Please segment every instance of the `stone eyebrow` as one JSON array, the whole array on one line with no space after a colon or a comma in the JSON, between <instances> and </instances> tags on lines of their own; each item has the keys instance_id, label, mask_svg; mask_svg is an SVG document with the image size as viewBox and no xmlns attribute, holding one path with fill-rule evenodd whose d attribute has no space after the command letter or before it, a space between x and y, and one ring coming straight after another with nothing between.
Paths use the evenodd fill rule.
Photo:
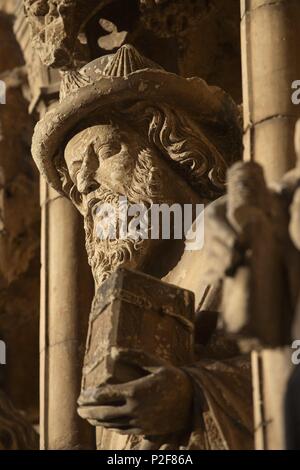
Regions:
<instances>
[{"instance_id":1,"label":"stone eyebrow","mask_svg":"<svg viewBox=\"0 0 300 470\"><path fill-rule=\"evenodd\" d=\"M100 143L99 141L95 141L93 145L94 149L98 149L97 150L109 145L111 145L111 142L107 140L108 141L102 142Z\"/></svg>"},{"instance_id":2,"label":"stone eyebrow","mask_svg":"<svg viewBox=\"0 0 300 470\"><path fill-rule=\"evenodd\" d=\"M99 143L101 142L98 141L94 142L93 145L95 151L98 151L108 146L112 148L112 149L117 148L121 148L121 145L119 141L113 140L108 140L104 142Z\"/></svg>"},{"instance_id":3,"label":"stone eyebrow","mask_svg":"<svg viewBox=\"0 0 300 470\"><path fill-rule=\"evenodd\" d=\"M78 164L82 162L82 158L77 157L77 158L71 161L70 164L72 167L74 164Z\"/></svg>"}]
</instances>

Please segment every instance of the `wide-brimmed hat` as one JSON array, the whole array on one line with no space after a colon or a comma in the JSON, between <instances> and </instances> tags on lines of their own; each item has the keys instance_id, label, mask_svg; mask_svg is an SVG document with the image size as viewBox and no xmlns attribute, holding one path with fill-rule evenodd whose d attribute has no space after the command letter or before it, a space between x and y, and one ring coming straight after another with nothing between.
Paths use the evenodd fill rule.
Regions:
<instances>
[{"instance_id":1,"label":"wide-brimmed hat","mask_svg":"<svg viewBox=\"0 0 300 470\"><path fill-rule=\"evenodd\" d=\"M158 65L142 56L133 46L124 45L114 54L102 57L91 62L82 68L79 72L69 73L62 82L60 102L39 121L35 129L32 145L32 154L40 172L55 189L62 193L62 184L53 160L56 154L64 148L73 129L95 112L108 110L113 106L128 102L145 101L168 104L178 110L182 110L201 122L215 128L219 136L226 141L226 152L230 160L236 154L241 142L240 116L238 108L230 96L218 87L208 86L206 82L199 78L184 78L172 73L167 72Z\"/></svg>"}]
</instances>

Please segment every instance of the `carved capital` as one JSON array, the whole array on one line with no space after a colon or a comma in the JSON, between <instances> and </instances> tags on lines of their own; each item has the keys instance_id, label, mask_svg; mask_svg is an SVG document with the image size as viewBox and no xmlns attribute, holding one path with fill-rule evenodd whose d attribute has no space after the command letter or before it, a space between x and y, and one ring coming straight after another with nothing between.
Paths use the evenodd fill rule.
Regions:
<instances>
[{"instance_id":1,"label":"carved capital","mask_svg":"<svg viewBox=\"0 0 300 470\"><path fill-rule=\"evenodd\" d=\"M81 28L96 11L111 2L113 0L89 0L88 2L84 0L63 0L58 2L54 0L24 0L24 4L26 15L30 24L33 44L33 48L37 50L44 65L59 68L72 66L75 49L78 44L77 38Z\"/></svg>"}]
</instances>

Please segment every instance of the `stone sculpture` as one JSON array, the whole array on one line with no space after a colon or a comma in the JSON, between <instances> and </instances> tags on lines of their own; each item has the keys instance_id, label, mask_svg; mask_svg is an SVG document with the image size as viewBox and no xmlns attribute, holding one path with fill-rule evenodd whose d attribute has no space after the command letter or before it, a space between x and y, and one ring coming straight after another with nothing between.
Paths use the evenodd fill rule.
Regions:
<instances>
[{"instance_id":1,"label":"stone sculpture","mask_svg":"<svg viewBox=\"0 0 300 470\"><path fill-rule=\"evenodd\" d=\"M276 347L290 346L293 338L297 337L298 323L299 272L300 266L299 239L300 235L299 216L299 186L300 176L298 166L284 176L280 183L267 188L261 166L253 162L241 162L234 165L228 172L228 195L217 202L207 211L207 231L209 243L206 261L208 282L224 281L223 301L224 313L223 317L228 331L244 339L249 339L249 348ZM299 159L300 122L297 123L295 135L295 146Z\"/></svg>"},{"instance_id":2,"label":"stone sculpture","mask_svg":"<svg viewBox=\"0 0 300 470\"><path fill-rule=\"evenodd\" d=\"M138 53L132 46L124 45L116 54L99 58L77 71L65 74L61 90L61 102L38 123L33 140L32 153L40 172L55 189L70 198L83 216L86 235L86 246L96 286L100 286L120 267L135 269L162 279L179 270L183 258L184 240L119 240L100 239L97 235L97 210L105 201L117 206L121 194L131 203L143 203L148 207L155 203L180 204L209 203L223 194L226 168L241 156L241 135L238 110L231 98L218 88L209 86L199 78L185 79L165 71ZM223 352L219 351L218 360L203 348L193 364L176 367L145 354L136 355L128 351L111 358L120 367L130 364L139 370L141 379L124 384L110 384L101 388L93 403L80 401L79 414L93 424L102 428L99 448L149 448L248 449L253 447L251 384L248 358L242 356L221 341ZM205 295L201 299L197 314L200 319Z\"/></svg>"},{"instance_id":3,"label":"stone sculpture","mask_svg":"<svg viewBox=\"0 0 300 470\"><path fill-rule=\"evenodd\" d=\"M291 371L282 388L283 396L279 402L279 412L284 415L283 438L283 446L288 449L299 449L299 409L296 398L299 394L299 366L294 368L292 349L293 340L298 340L300 320L299 310L300 238L299 212L300 214L299 193L300 121L297 121L295 133L295 148L298 161L296 167L285 175L279 183L268 186L265 180L262 167L254 162L236 163L228 172L228 194L207 209L207 236L209 249L206 256L207 282L223 281L223 320L227 331L238 338L243 348L249 351L254 350L263 355L265 349L285 354L288 360L287 369ZM269 386L268 403L272 402L272 382ZM264 381L260 385L263 391ZM275 381L278 374L274 373Z\"/></svg>"},{"instance_id":4,"label":"stone sculpture","mask_svg":"<svg viewBox=\"0 0 300 470\"><path fill-rule=\"evenodd\" d=\"M111 2L111 0L89 0L89 8L84 0L64 0L59 2L51 0L24 0L24 7L31 29L32 44L34 49L38 51L44 64L50 65L56 67L63 67L72 66L74 61L74 57L80 45L78 38L79 31L85 22L92 16L94 12Z\"/></svg>"}]
</instances>

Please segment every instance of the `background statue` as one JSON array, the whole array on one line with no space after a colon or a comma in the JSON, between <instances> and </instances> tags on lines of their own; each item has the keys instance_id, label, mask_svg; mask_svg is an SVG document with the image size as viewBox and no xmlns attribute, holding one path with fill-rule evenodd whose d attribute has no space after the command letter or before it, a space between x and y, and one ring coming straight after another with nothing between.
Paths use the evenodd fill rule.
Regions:
<instances>
[{"instance_id":1,"label":"background statue","mask_svg":"<svg viewBox=\"0 0 300 470\"><path fill-rule=\"evenodd\" d=\"M300 175L298 166L284 176L280 183L268 188L261 166L253 162L238 162L228 172L227 181L228 189L227 196L221 198L207 210L207 236L209 241L206 259L206 277L209 282L223 281L223 318L227 331L248 342L249 349L253 348L290 346L299 331L299 321L298 317L300 260L299 187ZM300 127L298 122L295 134L295 147L299 158Z\"/></svg>"},{"instance_id":2,"label":"background statue","mask_svg":"<svg viewBox=\"0 0 300 470\"><path fill-rule=\"evenodd\" d=\"M133 268L169 281L185 276L181 264L186 258L184 251L184 240L101 240L97 235L97 210L105 201L117 206L120 195L127 197L129 203L143 203L149 208L153 203L182 204L209 203L224 193L226 167L241 156L241 136L238 111L232 100L220 89L208 86L200 79L185 79L167 72L143 57L131 46L123 46L116 54L98 59L77 72L68 73L63 80L60 104L47 114L37 126L33 140L32 153L39 169L53 187L71 199L84 218L87 250L96 285L99 286L120 266ZM241 449L252 448L252 413L250 372L248 357L237 357L238 351L232 343L220 340L217 334L217 345L199 348L200 361L182 368L174 367L145 355L122 354L111 359L125 366L128 362L140 371L141 378L126 384L104 385L93 403L80 403L79 414L93 424L102 428L100 448L160 448ZM200 321L209 286L205 285L203 294L198 294L198 316ZM125 434L124 440L119 440L119 434ZM146 441L141 436L149 436Z\"/></svg>"},{"instance_id":3,"label":"background statue","mask_svg":"<svg viewBox=\"0 0 300 470\"><path fill-rule=\"evenodd\" d=\"M299 304L300 246L300 174L299 169L300 147L300 121L296 123L295 146L298 162L296 168L287 173L278 184L268 188L261 166L253 162L236 163L228 172L228 193L207 210L207 231L209 243L206 259L206 277L209 282L223 281L223 322L227 332L235 336L247 350L260 350L264 348L290 348L291 364L293 352L292 345L294 340L299 340L300 326ZM283 403L285 418L285 444L287 449L299 449L299 397L300 385L299 364L292 372L286 385Z\"/></svg>"}]
</instances>

